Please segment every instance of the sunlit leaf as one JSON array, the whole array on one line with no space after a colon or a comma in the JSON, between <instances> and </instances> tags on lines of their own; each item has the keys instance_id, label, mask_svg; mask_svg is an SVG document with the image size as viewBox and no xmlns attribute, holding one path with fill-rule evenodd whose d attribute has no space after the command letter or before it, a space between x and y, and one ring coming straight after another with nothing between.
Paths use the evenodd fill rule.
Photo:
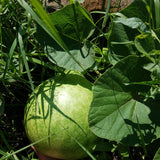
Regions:
<instances>
[{"instance_id":1,"label":"sunlit leaf","mask_svg":"<svg viewBox=\"0 0 160 160\"><path fill-rule=\"evenodd\" d=\"M93 90L93 94L94 96L89 114L89 121L90 127L93 132L100 137L126 144L133 145L141 145L144 140L144 143L149 143L160 136L160 123L157 117L159 112L158 106L158 103L149 102L145 103L143 101L143 97L139 94L145 92L150 88L144 85L138 85L134 84L128 85L132 82L137 82L146 81L150 80L150 74L147 70L143 69L144 64L147 62L145 58L140 58L136 56L129 56L124 59L120 61L114 66L107 70L95 83ZM156 112L157 109L157 115Z\"/></svg>"},{"instance_id":2,"label":"sunlit leaf","mask_svg":"<svg viewBox=\"0 0 160 160\"><path fill-rule=\"evenodd\" d=\"M79 63L79 64L69 55L45 32L44 32L40 26L37 27L37 36L39 40L39 41L44 48L44 50L47 54L50 61L61 67L62 67L73 70L77 70L82 71L82 69L80 65L85 69L86 69L95 63L94 56L95 53L93 44L86 40L92 33L94 30L94 26L91 18L87 12L85 16L82 12L82 9L84 13L86 11L80 7L79 4L72 4L67 6L60 10L53 13L49 16L57 30L59 31L59 34L68 48L71 54Z\"/></svg>"}]
</instances>

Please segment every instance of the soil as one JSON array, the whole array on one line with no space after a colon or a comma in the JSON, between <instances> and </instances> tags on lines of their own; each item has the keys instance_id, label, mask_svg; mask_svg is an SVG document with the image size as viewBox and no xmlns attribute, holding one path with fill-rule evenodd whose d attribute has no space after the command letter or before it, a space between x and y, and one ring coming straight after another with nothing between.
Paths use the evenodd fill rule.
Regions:
<instances>
[{"instance_id":1,"label":"soil","mask_svg":"<svg viewBox=\"0 0 160 160\"><path fill-rule=\"evenodd\" d=\"M80 4L88 11L88 12L100 10L103 11L107 8L108 0L83 0L84 2ZM46 3L47 4L44 3L44 6L45 4L48 12L50 13L56 10L59 10L61 7L66 5L70 3L68 0L60 0L56 1L50 0L46 0ZM114 12L119 8L120 10L125 8L126 7L132 2L134 1L132 0L112 0L111 4L111 8L110 6L112 12ZM45 2L45 1L45 0L43 1Z\"/></svg>"},{"instance_id":2,"label":"soil","mask_svg":"<svg viewBox=\"0 0 160 160\"><path fill-rule=\"evenodd\" d=\"M88 12L97 10L101 10L102 11L106 9L107 8L108 0L104 1L105 0L85 0L85 1L82 5L83 7L87 9ZM120 4L119 1L120 0L112 0L111 5L110 7L112 12L116 11L118 7L120 10L123 9L129 5L133 0L121 0Z\"/></svg>"}]
</instances>

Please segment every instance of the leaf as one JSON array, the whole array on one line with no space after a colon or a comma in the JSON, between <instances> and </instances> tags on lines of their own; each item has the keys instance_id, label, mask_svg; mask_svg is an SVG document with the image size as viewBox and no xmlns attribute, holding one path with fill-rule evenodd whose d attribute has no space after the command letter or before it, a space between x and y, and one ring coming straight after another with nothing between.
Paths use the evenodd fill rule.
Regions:
<instances>
[{"instance_id":1,"label":"leaf","mask_svg":"<svg viewBox=\"0 0 160 160\"><path fill-rule=\"evenodd\" d=\"M153 35L152 35L155 40L155 45L158 50L160 50L160 28L155 30L154 29Z\"/></svg>"},{"instance_id":2,"label":"leaf","mask_svg":"<svg viewBox=\"0 0 160 160\"><path fill-rule=\"evenodd\" d=\"M159 148L156 153L153 159L154 160L160 160L160 148Z\"/></svg>"},{"instance_id":3,"label":"leaf","mask_svg":"<svg viewBox=\"0 0 160 160\"><path fill-rule=\"evenodd\" d=\"M48 54L48 57L51 62L56 64L62 67L73 70L77 70L82 71L78 64L73 61L63 50L59 50L58 51L59 47L55 45L55 48L49 47L51 46L46 46L46 48L45 49ZM93 45L88 41L82 46L79 46L79 49L78 47L70 51L70 52L80 63L83 67L87 69L89 67L94 63L94 53L95 53Z\"/></svg>"},{"instance_id":4,"label":"leaf","mask_svg":"<svg viewBox=\"0 0 160 160\"><path fill-rule=\"evenodd\" d=\"M84 13L82 13L82 8L78 5L80 4L71 4L58 11L55 12L49 15L54 25L59 32L59 34L64 42L68 48L71 54L81 65L85 69L86 69L91 66L94 62L94 55L95 53L93 44L86 40L94 30L94 26L90 16L90 20L89 18L89 14L86 12L87 15L84 15ZM82 69L70 56L45 32L44 31L39 25L37 28L37 36L39 40L39 41L44 48L44 50L47 54L50 61L61 67L63 67L72 70L77 70L82 71ZM85 11L83 8L83 12Z\"/></svg>"},{"instance_id":5,"label":"leaf","mask_svg":"<svg viewBox=\"0 0 160 160\"><path fill-rule=\"evenodd\" d=\"M159 45L157 38L158 40L158 38L156 34L156 32L152 33L153 34L149 33L143 33L135 37L135 46L137 50L149 59L154 63L156 64L158 62L156 62L158 57L156 56L160 53L158 53L160 48Z\"/></svg>"},{"instance_id":6,"label":"leaf","mask_svg":"<svg viewBox=\"0 0 160 160\"><path fill-rule=\"evenodd\" d=\"M132 29L142 30L141 31L143 32L150 33L149 29L148 28L144 22L140 19L136 17L128 18L129 19L123 18L119 18L119 17L113 22L118 23L120 23Z\"/></svg>"},{"instance_id":7,"label":"leaf","mask_svg":"<svg viewBox=\"0 0 160 160\"><path fill-rule=\"evenodd\" d=\"M146 3L148 3L148 0L134 0L130 5L121 11L121 13L128 17L128 18L135 17L136 17L140 19L144 22L148 21L146 22L148 22L149 18L149 14L146 7Z\"/></svg>"},{"instance_id":8,"label":"leaf","mask_svg":"<svg viewBox=\"0 0 160 160\"><path fill-rule=\"evenodd\" d=\"M13 54L15 49L17 45L17 36L14 40L12 45L11 45L9 53L7 58L7 62L6 62L4 71L3 75L3 79L5 79L5 76L7 72L11 62L11 58L13 58ZM13 64L12 67L13 69Z\"/></svg>"},{"instance_id":9,"label":"leaf","mask_svg":"<svg viewBox=\"0 0 160 160\"><path fill-rule=\"evenodd\" d=\"M158 103L144 103L142 98L139 93L147 92L149 90L149 86L132 84L130 85L125 85L129 83L135 82L150 81L150 73L142 67L147 63L146 59L131 55L118 62L116 65L108 69L95 83L93 87L93 95L94 95L89 114L89 122L90 128L97 136L121 143L134 146L139 145L144 141L144 143L149 143L155 139L160 136L160 123L158 118L157 120L157 114L160 113L158 109ZM157 109L157 111L156 117L155 115Z\"/></svg>"},{"instance_id":10,"label":"leaf","mask_svg":"<svg viewBox=\"0 0 160 160\"><path fill-rule=\"evenodd\" d=\"M154 0L155 16L156 28L160 28L160 1L158 0Z\"/></svg>"},{"instance_id":11,"label":"leaf","mask_svg":"<svg viewBox=\"0 0 160 160\"><path fill-rule=\"evenodd\" d=\"M83 66L78 62L79 61L75 59L70 52L67 46L61 38L61 37L58 32L51 20L47 14L44 10L42 6L38 0L30 0L32 1L32 5L34 6L36 10L39 15L39 16L36 14L24 0L17 0L24 9L31 14L36 22L47 32L47 36L51 35L50 36L53 38L50 40L55 40L59 45L70 57L71 58L72 58L75 63L79 65L79 68L81 68L81 70L84 70ZM41 18L38 17L40 16Z\"/></svg>"},{"instance_id":12,"label":"leaf","mask_svg":"<svg viewBox=\"0 0 160 160\"><path fill-rule=\"evenodd\" d=\"M27 74L29 81L29 82L31 86L32 91L34 92L34 86L30 71L28 63L26 58L24 46L22 37L21 33L22 31L20 27L18 34L18 38L17 36L18 40L20 49L24 64Z\"/></svg>"},{"instance_id":13,"label":"leaf","mask_svg":"<svg viewBox=\"0 0 160 160\"><path fill-rule=\"evenodd\" d=\"M31 0L32 5L34 6L37 13L40 17L41 18L40 20L38 16L37 18L37 15L28 7L30 6L26 6L29 8L27 8L29 12L30 13L31 13L33 17L34 17L38 24L40 24L45 30L45 32L46 30L48 34L49 33L52 37L64 50L68 51L68 49L66 45L61 38L58 32L50 18L43 8L42 3L41 5L40 1L36 0ZM24 7L25 9L25 5L23 5Z\"/></svg>"},{"instance_id":14,"label":"leaf","mask_svg":"<svg viewBox=\"0 0 160 160\"><path fill-rule=\"evenodd\" d=\"M146 54L150 52L154 49L155 49L154 39L153 38L151 34L141 34L143 35L138 35L135 40L135 45L136 47L139 51L140 52L144 54Z\"/></svg>"},{"instance_id":15,"label":"leaf","mask_svg":"<svg viewBox=\"0 0 160 160\"><path fill-rule=\"evenodd\" d=\"M154 63L155 61L151 56L151 54L150 56L151 52L154 52L156 46L154 40L154 39L151 34L143 34L136 36L135 41L135 46L139 52L146 56L148 58Z\"/></svg>"},{"instance_id":16,"label":"leaf","mask_svg":"<svg viewBox=\"0 0 160 160\"><path fill-rule=\"evenodd\" d=\"M112 30L109 39L109 59L112 64L115 64L120 60L129 55L134 55L138 54L135 52L137 51L134 45L134 40L136 36L140 34L140 32L149 33L149 31L147 27L143 21L138 18L135 17L131 18L121 18L117 17L113 22L112 26Z\"/></svg>"},{"instance_id":17,"label":"leaf","mask_svg":"<svg viewBox=\"0 0 160 160\"><path fill-rule=\"evenodd\" d=\"M158 0L135 0L130 4L132 5L130 5L120 12L129 18L131 17L135 17L140 18L143 22L150 23L151 27L152 25L152 30L153 28L157 29L160 28L160 1Z\"/></svg>"}]
</instances>

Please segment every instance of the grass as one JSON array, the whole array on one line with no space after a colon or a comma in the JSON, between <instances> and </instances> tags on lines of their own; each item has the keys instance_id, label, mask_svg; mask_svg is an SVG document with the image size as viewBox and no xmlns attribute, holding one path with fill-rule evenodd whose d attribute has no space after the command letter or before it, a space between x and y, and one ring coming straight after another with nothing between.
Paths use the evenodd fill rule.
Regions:
<instances>
[{"instance_id":1,"label":"grass","mask_svg":"<svg viewBox=\"0 0 160 160\"><path fill-rule=\"evenodd\" d=\"M0 30L1 43L0 54L0 86L1 90L0 92L5 102L5 109L4 113L0 116L0 138L1 136L0 145L0 149L1 159L10 154L14 154L9 158L4 159L12 159L17 160L28 159L28 160L36 158L34 153L29 146L27 150L24 150L24 146L27 146L29 143L27 139L24 131L23 122L23 114L28 95L34 90L34 85L38 85L48 75L53 76L54 72L52 75L49 74L54 70L56 70L54 66L49 64L50 63L45 63L46 59L43 55L37 41L35 37L35 24L29 14L28 15L16 0L9 1L1 1L0 7L1 7L0 17L1 21ZM15 151L22 152L17 155ZM32 71L34 74L30 75ZM42 56L38 55L39 52ZM23 151L20 150L23 148Z\"/></svg>"}]
</instances>

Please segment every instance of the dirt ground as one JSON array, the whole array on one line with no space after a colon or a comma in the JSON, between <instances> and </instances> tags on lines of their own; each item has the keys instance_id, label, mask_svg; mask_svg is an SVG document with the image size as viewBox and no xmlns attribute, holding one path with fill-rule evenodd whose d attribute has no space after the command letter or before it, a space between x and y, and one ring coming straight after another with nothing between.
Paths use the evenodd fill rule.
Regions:
<instances>
[{"instance_id":1,"label":"dirt ground","mask_svg":"<svg viewBox=\"0 0 160 160\"><path fill-rule=\"evenodd\" d=\"M105 10L107 8L108 0L104 1L105 0L85 0L85 2L81 5L87 9L87 11L90 11L88 12L95 10ZM119 0L112 0L111 4L111 8L114 8L113 12L115 9L115 12L118 7L121 9L125 8L126 6L130 4L133 0L121 0L120 4L119 5Z\"/></svg>"},{"instance_id":2,"label":"dirt ground","mask_svg":"<svg viewBox=\"0 0 160 160\"><path fill-rule=\"evenodd\" d=\"M87 9L88 12L98 10L105 10L107 6L108 2L108 0L80 0L84 3L81 3L82 6ZM70 3L68 0L59 0L55 1L51 0L46 0L46 5L48 12L52 12L61 8L61 5L64 6ZM133 0L121 0L120 4L119 3L120 0L112 0L111 4L111 8L114 8L113 12L114 11L117 9L118 6L120 9L126 8L125 7L130 4Z\"/></svg>"}]
</instances>

